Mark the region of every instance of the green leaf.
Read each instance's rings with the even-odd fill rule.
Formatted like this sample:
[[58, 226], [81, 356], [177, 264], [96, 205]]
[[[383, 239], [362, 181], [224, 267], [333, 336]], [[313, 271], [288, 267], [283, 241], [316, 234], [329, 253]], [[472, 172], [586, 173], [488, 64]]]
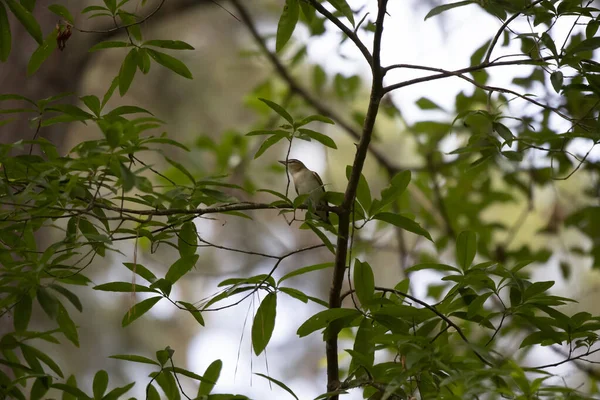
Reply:
[[89, 52], [92, 52], [104, 49], [113, 48], [122, 48], [131, 46], [132, 45], [128, 42], [120, 41], [105, 41], [96, 44], [89, 49]]
[[143, 43], [142, 46], [151, 46], [169, 49], [182, 50], [194, 50], [194, 47], [185, 42], [177, 40], [151, 40]]
[[53, 371], [62, 378], [64, 376], [62, 371], [58, 365], [51, 357], [44, 353], [40, 350], [34, 347], [21, 343], [20, 347], [29, 353], [40, 361], [41, 361], [45, 364]]
[[377, 214], [372, 218], [379, 220], [392, 224], [407, 231], [411, 232], [424, 237], [433, 242], [433, 240], [428, 232], [424, 229], [416, 222], [408, 218], [401, 215], [387, 212]]
[[104, 370], [99, 370], [95, 375], [93, 381], [93, 393], [95, 399], [102, 399], [103, 396], [108, 386], [109, 377], [107, 372]]
[[146, 49], [141, 47], [138, 51], [138, 67], [143, 74], [147, 74], [149, 72], [151, 65], [151, 60], [149, 55]]
[[127, 312], [123, 318], [122, 323], [122, 327], [125, 327], [130, 324], [152, 308], [156, 303], [162, 299], [162, 296], [154, 296], [156, 297], [149, 298], [140, 302], [136, 304]]
[[57, 322], [61, 330], [67, 339], [71, 341], [76, 347], [79, 347], [79, 344], [77, 328], [76, 326], [70, 317], [67, 311], [63, 305], [59, 303], [58, 306]]
[[135, 186], [136, 180], [136, 175], [123, 163], [121, 162], [119, 163], [120, 169], [123, 192], [128, 192], [132, 190]]
[[56, 291], [62, 295], [80, 312], [82, 312], [83, 308], [78, 296], [69, 290], [62, 286], [60, 286], [56, 284], [49, 284], [48, 287]]
[[297, 400], [300, 400], [290, 388], [280, 381], [268, 376], [261, 373], [254, 373], [254, 374], [264, 378], [280, 387], [286, 391]]
[[526, 288], [523, 294], [523, 302], [530, 298], [537, 295], [541, 294], [545, 292], [552, 287], [555, 283], [555, 281], [543, 281], [539, 282], [533, 282], [530, 286]]
[[196, 182], [192, 174], [181, 164], [165, 156], [165, 160], [174, 167], [183, 173], [192, 183], [196, 183]]
[[94, 11], [105, 11], [109, 12], [110, 11], [108, 8], [100, 6], [94, 5], [92, 6], [88, 6], [83, 9], [81, 13], [83, 14], [88, 13]]
[[5, 62], [8, 58], [11, 51], [11, 30], [9, 22], [8, 17], [4, 3], [0, 2], [0, 61]]
[[332, 309], [325, 310], [314, 315], [306, 321], [298, 328], [297, 333], [300, 337], [306, 336], [320, 329], [326, 328], [332, 321], [343, 318], [355, 316], [358, 317], [362, 315], [358, 310], [346, 308], [334, 308]]
[[252, 327], [252, 345], [256, 355], [260, 355], [266, 347], [270, 340], [275, 326], [276, 312], [277, 298], [275, 293], [269, 293], [262, 301], [255, 315]]
[[189, 79], [193, 79], [192, 74], [183, 62], [165, 53], [160, 52], [152, 49], [146, 49], [148, 53], [156, 62], [178, 74], [184, 77]]
[[473, 0], [468, 0], [464, 1], [460, 1], [455, 3], [441, 5], [433, 8], [425, 17], [424, 20], [426, 20], [441, 13], [454, 8], [460, 7], [471, 4], [476, 2]]
[[295, 276], [298, 276], [310, 272], [327, 268], [333, 267], [335, 263], [331, 262], [319, 264], [304, 267], [300, 268], [289, 273], [285, 275], [278, 280], [278, 285], [284, 281]]
[[93, 287], [94, 290], [104, 291], [111, 292], [119, 292], [134, 293], [138, 292], [140, 293], [144, 292], [153, 293], [157, 293], [152, 289], [138, 284], [134, 284], [130, 282], [111, 282], [109, 283], [103, 284]]
[[162, 277], [151, 284], [150, 287], [152, 289], [158, 289], [163, 293], [168, 296], [170, 293], [172, 287], [172, 283]]
[[120, 106], [116, 108], [107, 113], [106, 116], [110, 117], [121, 116], [119, 115], [138, 113], [146, 113], [152, 115], [154, 115], [152, 113], [145, 109], [137, 106]]
[[182, 301], [178, 301], [178, 303], [184, 306], [201, 326], [205, 326], [204, 320], [201, 313], [199, 309], [192, 304], [187, 302]]
[[171, 265], [165, 277], [165, 279], [173, 284], [194, 267], [200, 255], [193, 255], [191, 256], [183, 257], [181, 258]]
[[84, 400], [91, 399], [86, 394], [75, 386], [75, 381], [73, 378], [73, 382], [70, 382], [70, 377], [67, 384], [57, 383], [51, 385], [51, 387], [60, 390], [64, 392], [63, 399], [66, 399], [65, 394], [70, 394], [68, 395], [75, 396], [71, 399]]
[[313, 221], [305, 221], [306, 225], [308, 225], [311, 230], [318, 236], [332, 254], [335, 254], [335, 249], [333, 245], [327, 236], [320, 230], [318, 228]]
[[208, 366], [204, 374], [203, 373], [204, 380], [200, 383], [198, 391], [197, 396], [198, 397], [210, 394], [219, 378], [220, 374], [223, 364], [221, 360], [215, 360]]
[[198, 240], [196, 226], [192, 221], [188, 221], [183, 224], [178, 234], [178, 247], [179, 253], [182, 258], [195, 255], [197, 248]]
[[5, 0], [5, 2], [8, 6], [14, 15], [19, 21], [31, 36], [41, 45], [43, 44], [43, 37], [41, 29], [38, 23], [33, 15], [25, 8], [21, 4], [14, 0]]
[[29, 76], [35, 73], [39, 69], [42, 64], [53, 52], [57, 48], [57, 43], [56, 39], [58, 34], [57, 30], [53, 30], [46, 38], [40, 46], [33, 52], [28, 64], [27, 69], [27, 73]]
[[291, 297], [296, 299], [304, 303], [308, 303], [309, 297], [302, 292], [296, 289], [287, 287], [279, 287], [278, 290], [279, 291], [288, 295]]
[[109, 88], [103, 97], [102, 103], [101, 104], [101, 108], [103, 108], [112, 96], [114, 92], [114, 91], [118, 86], [119, 81], [119, 77], [117, 75], [113, 80], [110, 87]]
[[430, 263], [421, 263], [423, 264], [418, 264], [411, 267], [406, 270], [407, 273], [410, 273], [422, 270], [429, 270], [427, 269], [445, 272], [455, 272], [460, 273], [460, 270], [458, 268], [448, 265], [444, 264]]
[[129, 25], [127, 29], [129, 34], [134, 37], [138, 41], [142, 41], [142, 36], [141, 29], [139, 24], [140, 20], [135, 14], [127, 12], [120, 8], [117, 13], [123, 24], [124, 25]]
[[259, 157], [268, 149], [277, 143], [281, 140], [285, 138], [287, 138], [287, 133], [283, 134], [275, 134], [266, 139], [261, 145], [257, 151], [254, 157], [254, 159], [258, 158]]
[[44, 311], [51, 319], [56, 319], [58, 312], [58, 307], [59, 303], [55, 296], [49, 293], [47, 289], [43, 287], [39, 287], [37, 291], [37, 295], [36, 297], [38, 302]]
[[[356, 197], [366, 212], [371, 207], [372, 201], [370, 190], [368, 183], [366, 179], [362, 173], [361, 173], [358, 184], [357, 188]], [[349, 181], [352, 173], [352, 166], [348, 165], [346, 168], [346, 176]]]
[[30, 396], [29, 400], [41, 400], [49, 389], [47, 377], [40, 378], [36, 378], [31, 388]]
[[326, 117], [321, 115], [312, 115], [303, 119], [299, 122], [296, 125], [297, 128], [306, 125], [311, 122], [316, 121], [317, 121], [333, 125], [335, 125], [335, 122], [329, 118]]
[[572, 48], [568, 53], [570, 54], [574, 54], [585, 51], [592, 51], [598, 48], [600, 48], [600, 37], [592, 37], [592, 38], [584, 40], [579, 43]]
[[128, 90], [131, 84], [137, 70], [138, 62], [138, 51], [136, 48], [132, 48], [125, 58], [121, 66], [119, 74], [119, 92], [121, 96], [124, 96]]
[[84, 103], [96, 116], [100, 116], [101, 106], [100, 101], [97, 96], [92, 95], [89, 95], [81, 97], [80, 98]]
[[407, 170], [398, 173], [393, 177], [388, 187], [382, 190], [381, 195], [381, 200], [377, 199], [373, 201], [370, 210], [370, 214], [372, 215], [376, 214], [382, 210], [388, 205], [394, 202], [403, 194], [411, 180], [411, 171]]
[[424, 110], [442, 109], [441, 107], [429, 99], [425, 97], [422, 97], [416, 101], [417, 106], [421, 109]]
[[267, 135], [282, 134], [286, 135], [290, 134], [288, 132], [284, 130], [279, 129], [277, 130], [258, 130], [252, 131], [246, 134], [245, 136], [254, 136]]
[[366, 306], [373, 297], [375, 288], [373, 271], [367, 262], [363, 262], [357, 259], [354, 265], [354, 275], [353, 273], [355, 292], [363, 308], [366, 308]]
[[286, 0], [283, 11], [279, 19], [276, 37], [276, 52], [280, 52], [290, 39], [297, 23], [299, 16], [299, 0]]
[[159, 366], [160, 364], [154, 360], [143, 356], [135, 355], [113, 355], [108, 357], [110, 358], [127, 361], [134, 362], [148, 364]]
[[120, 399], [122, 395], [131, 389], [135, 384], [135, 382], [132, 382], [124, 386], [115, 388], [112, 390], [101, 399], [103, 400], [116, 400]]
[[69, 11], [65, 6], [58, 4], [53, 4], [49, 6], [48, 5], [48, 9], [55, 14], [62, 17], [71, 24], [74, 24], [74, 19], [70, 12]]
[[552, 86], [557, 93], [559, 93], [563, 86], [563, 73], [560, 71], [555, 71], [550, 75], [550, 79]]
[[15, 331], [19, 332], [26, 331], [31, 317], [32, 311], [32, 299], [28, 293], [25, 293], [18, 301], [15, 306], [13, 316], [13, 323]]
[[259, 100], [265, 104], [286, 120], [291, 124], [293, 125], [294, 121], [292, 117], [283, 107], [276, 103], [269, 100], [263, 98], [259, 98]]
[[493, 122], [493, 128], [495, 132], [497, 132], [499, 136], [503, 138], [506, 142], [508, 146], [511, 146], [514, 139], [515, 138], [510, 129], [501, 123], [497, 122]]
[[315, 140], [328, 147], [335, 149], [337, 149], [337, 147], [334, 141], [329, 137], [325, 135], [315, 131], [308, 129], [300, 128], [299, 131], [300, 133], [309, 137]]
[[346, 0], [329, 0], [329, 3], [335, 8], [339, 11], [349, 20], [353, 27], [354, 25], [355, 27], [354, 14], [352, 10], [349, 6]]
[[505, 151], [501, 152], [501, 154], [510, 160], [519, 162], [523, 160], [523, 153], [518, 151]]
[[463, 231], [458, 235], [456, 243], [456, 259], [457, 263], [461, 266], [463, 270], [467, 270], [471, 265], [474, 259], [476, 252], [477, 241], [476, 234], [471, 231]]
[[146, 386], [146, 392], [145, 390], [146, 395], [146, 399], [144, 400], [161, 400], [160, 394], [159, 394], [157, 389], [150, 383]]
[[[374, 324], [372, 320], [368, 318], [363, 318], [356, 333], [353, 349], [354, 354], [349, 368], [349, 372], [355, 371], [360, 366], [369, 369], [373, 366], [374, 358], [375, 346], [373, 342], [373, 338], [375, 333]], [[356, 357], [357, 353], [361, 355], [360, 357]], [[363, 375], [365, 373], [358, 372], [359, 374]]]

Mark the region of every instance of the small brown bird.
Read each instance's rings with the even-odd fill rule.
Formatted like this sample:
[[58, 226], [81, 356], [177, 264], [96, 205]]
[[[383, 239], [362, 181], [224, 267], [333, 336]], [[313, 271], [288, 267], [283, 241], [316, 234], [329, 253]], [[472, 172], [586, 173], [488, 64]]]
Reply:
[[[287, 169], [291, 174], [294, 184], [297, 195], [309, 194], [309, 201], [315, 206], [327, 206], [327, 202], [324, 198], [325, 190], [323, 182], [317, 173], [308, 169], [302, 162], [296, 159], [290, 159], [286, 161], [278, 161], [282, 164], [287, 166]], [[328, 211], [316, 210], [315, 214], [326, 223], [330, 223], [328, 216]]]

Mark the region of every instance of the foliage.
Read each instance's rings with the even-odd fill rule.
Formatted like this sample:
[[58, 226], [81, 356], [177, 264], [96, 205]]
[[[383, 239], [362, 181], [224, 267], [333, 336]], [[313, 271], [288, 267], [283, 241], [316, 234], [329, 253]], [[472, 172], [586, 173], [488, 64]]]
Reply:
[[[129, 326], [162, 300], [190, 315], [203, 327], [205, 313], [231, 307], [264, 293], [253, 319], [252, 344], [257, 356], [267, 348], [277, 321], [277, 301], [282, 295], [325, 307], [298, 327], [299, 338], [321, 331], [327, 344], [327, 383], [320, 398], [335, 399], [358, 387], [368, 399], [453, 398], [591, 398], [591, 391], [565, 385], [549, 369], [569, 362], [588, 374], [593, 385], [599, 373], [586, 363], [598, 350], [599, 317], [583, 311], [569, 316], [562, 306], [573, 301], [552, 293], [553, 281], [533, 281], [531, 263], [543, 263], [558, 252], [553, 247], [509, 247], [526, 215], [512, 227], [481, 217], [485, 210], [524, 197], [530, 205], [541, 190], [578, 173], [586, 174], [590, 196], [598, 196], [598, 164], [567, 150], [576, 139], [599, 143], [600, 65], [591, 58], [599, 46], [599, 11], [589, 2], [568, 0], [462, 1], [437, 6], [425, 19], [465, 6], [479, 6], [502, 22], [499, 31], [472, 55], [471, 65], [458, 70], [404, 64], [382, 65], [380, 52], [388, 0], [379, 0], [376, 16], [351, 8], [345, 0], [286, 0], [277, 27], [274, 52], [269, 50], [241, 1], [233, 0], [233, 7], [277, 72], [254, 92], [258, 112], [276, 117], [283, 124], [267, 123], [236, 139], [246, 158], [265, 156], [279, 142], [289, 149], [294, 140], [315, 141], [334, 151], [339, 146], [320, 128], [334, 123], [359, 142], [353, 164], [347, 166], [345, 192], [327, 192], [333, 226], [308, 217], [300, 227], [311, 229], [322, 243], [275, 256], [206, 242], [198, 233], [194, 219], [218, 213], [251, 219], [253, 210], [287, 213], [306, 208], [305, 198], [289, 199], [288, 192], [260, 189], [276, 198], [268, 204], [237, 200], [252, 194], [249, 186], [234, 185], [223, 174], [234, 145], [198, 141], [198, 147], [217, 156], [218, 164], [214, 176], [201, 176], [162, 151], [167, 145], [187, 153], [189, 147], [155, 131], [165, 124], [150, 111], [131, 104], [106, 110], [110, 97], [126, 95], [138, 71], [145, 75], [153, 67], [162, 67], [191, 80], [189, 67], [168, 51], [194, 50], [189, 44], [178, 40], [143, 40], [142, 22], [159, 14], [164, 0], [144, 18], [129, 11], [128, 1], [105, 0], [82, 10], [89, 18], [109, 18], [128, 36], [126, 41], [107, 40], [96, 44], [89, 51], [128, 48], [119, 72], [103, 97], [62, 93], [43, 99], [31, 99], [16, 93], [0, 93], [0, 101], [18, 104], [18, 108], [3, 108], [0, 113], [29, 119], [34, 131], [27, 140], [0, 144], [0, 264], [0, 311], [13, 317], [13, 329], [0, 338], [0, 398], [41, 399], [50, 390], [63, 391], [63, 398], [122, 399], [135, 383], [110, 389], [107, 371], [96, 372], [91, 393], [78, 386], [76, 377], [63, 375], [62, 366], [40, 349], [42, 341], [65, 347], [65, 340], [79, 346], [78, 318], [88, 318], [72, 286], [91, 287], [87, 269], [97, 259], [121, 252], [125, 242], [137, 249], [144, 240], [152, 253], [165, 244], [179, 251], [165, 274], [157, 274], [134, 258], [123, 264], [136, 278], [136, 283], [114, 281], [92, 286], [98, 291], [150, 294], [126, 311], [121, 326]], [[329, 78], [318, 65], [313, 67], [313, 93], [297, 83], [288, 69], [304, 60], [305, 46], [283, 63], [277, 54], [290, 51], [294, 30], [299, 23], [308, 29], [311, 40], [318, 40], [329, 24], [359, 49], [372, 73], [369, 107], [358, 115], [341, 115], [317, 99], [330, 85], [339, 103], [350, 104], [365, 83], [358, 76]], [[403, 87], [457, 76], [473, 85], [473, 92], [457, 94], [455, 110], [445, 111], [425, 96], [416, 103], [421, 109], [445, 112], [445, 120], [423, 120], [405, 127], [414, 138], [422, 165], [411, 169], [392, 161], [373, 144], [378, 111], [404, 123], [401, 112], [384, 96]], [[275, 262], [269, 273], [221, 281], [221, 290], [205, 301], [192, 303], [172, 296], [172, 288], [194, 268], [205, 245], [270, 258]], [[15, 51], [10, 24], [20, 23], [40, 46], [31, 55], [27, 74], [39, 73], [56, 47], [64, 48], [71, 34], [87, 33], [73, 23], [73, 11], [59, 4], [48, 8], [63, 19], [54, 31], [43, 33], [32, 13], [36, 1], [0, 0], [0, 60], [5, 61]], [[198, 382], [197, 399], [243, 399], [243, 395], [212, 393], [223, 366], [217, 359], [201, 374], [176, 366], [170, 346], [151, 355], [114, 355], [115, 360], [154, 367], [145, 384], [146, 398], [193, 396], [182, 392], [181, 379]], [[364, 226], [383, 232], [393, 229], [402, 250], [404, 280], [388, 286], [377, 286], [374, 272], [378, 267], [365, 259]], [[600, 266], [600, 210], [593, 200], [552, 216], [544, 233], [557, 236], [561, 227], [577, 227], [591, 244], [588, 249], [565, 249], [589, 255]], [[80, 122], [103, 133], [100, 139], [83, 141], [64, 154], [59, 147], [42, 136], [48, 126]], [[291, 276], [307, 278], [316, 270], [332, 271], [331, 295], [326, 302], [289, 285]], [[332, 251], [330, 262], [305, 266], [276, 279], [278, 265], [291, 256], [326, 246]], [[520, 66], [525, 74], [512, 80], [522, 91], [487, 85], [491, 72], [507, 66]], [[430, 286], [428, 300], [413, 295], [410, 277], [423, 270], [440, 275], [440, 284]], [[522, 360], [526, 354], [542, 345], [562, 354], [561, 362], [534, 366]], [[363, 172], [366, 157], [375, 159], [387, 174], [387, 186], [379, 192]], [[383, 81], [387, 73], [403, 69], [427, 71], [423, 77], [397, 82]], [[38, 305], [54, 326], [48, 331], [31, 331], [31, 318]], [[558, 20], [575, 16], [574, 28], [562, 43], [551, 29]], [[163, 172], [144, 162], [147, 151], [157, 153], [170, 168]], [[538, 29], [523, 33], [509, 28], [512, 21], [525, 19]], [[498, 47], [520, 44], [520, 54], [494, 57]], [[511, 355], [498, 339], [520, 340], [520, 350]], [[442, 155], [442, 143], [455, 134], [455, 151]], [[286, 384], [268, 375], [258, 375], [298, 398]], [[340, 334], [352, 337], [351, 348], [338, 349]], [[339, 368], [340, 349], [350, 357], [349, 367]], [[544, 94], [535, 96], [525, 92], [541, 82]], [[274, 81], [286, 84], [285, 94], [272, 90]], [[246, 149], [257, 136], [261, 143], [254, 153]], [[406, 250], [406, 238], [414, 238], [414, 250]], [[562, 263], [563, 274], [568, 277], [571, 266]], [[289, 101], [297, 97], [303, 108]], [[346, 278], [350, 289], [342, 291]]]

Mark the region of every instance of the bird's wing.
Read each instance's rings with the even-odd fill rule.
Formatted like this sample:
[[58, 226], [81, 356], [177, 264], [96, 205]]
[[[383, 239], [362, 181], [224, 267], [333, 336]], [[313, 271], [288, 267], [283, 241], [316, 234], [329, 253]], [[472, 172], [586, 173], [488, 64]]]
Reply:
[[325, 192], [324, 184], [322, 180], [318, 174], [316, 172], [312, 171], [311, 172], [315, 178], [318, 182], [322, 191]]

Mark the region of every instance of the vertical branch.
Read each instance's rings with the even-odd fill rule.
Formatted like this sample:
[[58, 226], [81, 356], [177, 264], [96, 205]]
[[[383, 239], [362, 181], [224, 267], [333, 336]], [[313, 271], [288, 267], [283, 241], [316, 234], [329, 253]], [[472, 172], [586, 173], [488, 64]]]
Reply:
[[[379, 0], [379, 8], [376, 23], [373, 46], [372, 79], [372, 85], [369, 104], [363, 127], [362, 134], [357, 149], [349, 182], [344, 195], [344, 200], [339, 212], [339, 228], [337, 242], [337, 249], [335, 257], [335, 264], [329, 298], [329, 308], [340, 308], [342, 301], [341, 294], [347, 262], [348, 243], [352, 209], [355, 200], [358, 184], [367, 154], [380, 104], [383, 94], [383, 79], [385, 72], [381, 66], [381, 42], [383, 31], [383, 24], [386, 12], [387, 0]], [[334, 391], [339, 388], [338, 339], [338, 332], [333, 331], [326, 339], [327, 381], [327, 391]], [[329, 400], [339, 400], [339, 395], [332, 395]]]

